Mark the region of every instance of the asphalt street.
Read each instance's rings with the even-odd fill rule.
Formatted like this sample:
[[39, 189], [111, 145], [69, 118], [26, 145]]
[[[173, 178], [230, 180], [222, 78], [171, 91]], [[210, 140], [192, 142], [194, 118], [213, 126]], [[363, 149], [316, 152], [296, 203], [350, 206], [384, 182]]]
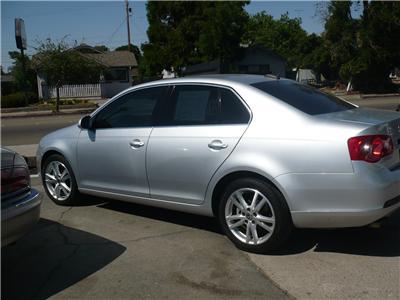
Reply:
[[[14, 244], [2, 249], [2, 299], [69, 299], [73, 298], [88, 299], [258, 299], [400, 299], [400, 214], [394, 215], [379, 228], [364, 228], [333, 230], [296, 230], [288, 244], [281, 250], [268, 255], [256, 255], [240, 251], [223, 235], [214, 219], [105, 199], [82, 196], [82, 206], [68, 207], [56, 206], [44, 195], [41, 218], [34, 230]], [[33, 186], [43, 193], [39, 178], [32, 178]]]
[[31, 117], [15, 118], [1, 119], [1, 142], [2, 146], [19, 145], [38, 144], [41, 138], [47, 134], [58, 129], [77, 123], [82, 116], [82, 115], [77, 114], [75, 115], [61, 115], [53, 116]]

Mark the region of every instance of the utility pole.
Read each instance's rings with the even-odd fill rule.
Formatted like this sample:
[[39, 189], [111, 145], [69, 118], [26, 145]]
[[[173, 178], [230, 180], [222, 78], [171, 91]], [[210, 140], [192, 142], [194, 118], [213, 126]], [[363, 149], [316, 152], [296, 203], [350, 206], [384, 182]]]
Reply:
[[131, 51], [131, 45], [130, 28], [130, 22], [129, 15], [131, 11], [131, 7], [130, 9], [129, 6], [128, 0], [125, 0], [126, 12], [127, 27], [128, 41], [128, 50]]

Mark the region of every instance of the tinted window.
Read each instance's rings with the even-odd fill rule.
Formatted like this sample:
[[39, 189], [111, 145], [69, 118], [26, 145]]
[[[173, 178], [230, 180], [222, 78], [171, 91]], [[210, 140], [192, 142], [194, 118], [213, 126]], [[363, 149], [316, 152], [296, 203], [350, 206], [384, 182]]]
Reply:
[[242, 103], [231, 90], [208, 86], [200, 86], [194, 85], [192, 86], [176, 86], [172, 98], [172, 106], [174, 106], [171, 123], [177, 125], [192, 125], [215, 124], [232, 124], [247, 123], [249, 120], [249, 113]]
[[154, 114], [157, 103], [160, 101], [165, 94], [167, 87], [156, 87], [136, 91], [126, 94], [117, 99], [108, 105], [97, 114], [95, 118], [95, 128], [110, 128], [133, 127], [137, 127], [152, 126], [154, 123]]
[[248, 123], [250, 116], [248, 111], [238, 97], [231, 91], [227, 89], [220, 89], [220, 93], [221, 111], [220, 115], [219, 122], [223, 124], [235, 124]]
[[255, 87], [277, 98], [302, 111], [308, 114], [313, 115], [323, 114], [336, 112], [355, 108], [356, 107], [332, 95], [326, 94], [319, 91], [314, 88], [291, 81], [287, 80], [278, 80], [274, 81], [268, 81], [251, 84]]

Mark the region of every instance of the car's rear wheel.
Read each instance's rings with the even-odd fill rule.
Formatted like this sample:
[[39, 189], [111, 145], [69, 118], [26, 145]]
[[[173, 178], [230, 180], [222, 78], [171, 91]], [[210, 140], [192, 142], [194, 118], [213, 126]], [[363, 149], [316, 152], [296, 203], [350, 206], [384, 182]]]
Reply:
[[58, 154], [55, 154], [48, 157], [45, 161], [42, 168], [41, 172], [43, 185], [47, 194], [52, 201], [59, 205], [68, 206], [74, 205], [78, 203], [78, 199], [79, 193], [74, 175], [72, 169], [69, 164], [64, 157]]
[[239, 248], [243, 250], [258, 253], [263, 253], [274, 250], [283, 244], [289, 236], [292, 228], [290, 213], [284, 198], [272, 185], [258, 179], [250, 178], [245, 178], [232, 181], [226, 188], [221, 199], [219, 209], [219, 219], [222, 227], [225, 233], [232, 242]]

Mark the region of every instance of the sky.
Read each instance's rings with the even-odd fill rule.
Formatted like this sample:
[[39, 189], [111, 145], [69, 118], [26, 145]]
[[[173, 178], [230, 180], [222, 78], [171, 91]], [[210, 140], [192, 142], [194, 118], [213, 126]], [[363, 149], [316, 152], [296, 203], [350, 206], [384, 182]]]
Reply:
[[[43, 41], [47, 38], [58, 41], [64, 38], [71, 44], [75, 41], [79, 43], [83, 42], [90, 45], [105, 45], [111, 49], [127, 44], [127, 28], [125, 20], [125, 1], [54, 1], [1, 1], [1, 64], [6, 71], [12, 62], [8, 55], [8, 51], [16, 51], [14, 31], [14, 18], [24, 18], [28, 45], [26, 53], [30, 55], [34, 54], [39, 41]], [[279, 18], [281, 14], [288, 12], [290, 17], [300, 17], [302, 21], [302, 26], [308, 33], [322, 33], [323, 25], [316, 14], [316, 1], [253, 1], [244, 8], [248, 13], [253, 14], [264, 10], [275, 18]], [[135, 45], [139, 45], [147, 41], [146, 31], [148, 26], [146, 15], [146, 1], [128, 1], [133, 13], [130, 18], [131, 28], [131, 39]], [[353, 14], [360, 15], [356, 10]]]

